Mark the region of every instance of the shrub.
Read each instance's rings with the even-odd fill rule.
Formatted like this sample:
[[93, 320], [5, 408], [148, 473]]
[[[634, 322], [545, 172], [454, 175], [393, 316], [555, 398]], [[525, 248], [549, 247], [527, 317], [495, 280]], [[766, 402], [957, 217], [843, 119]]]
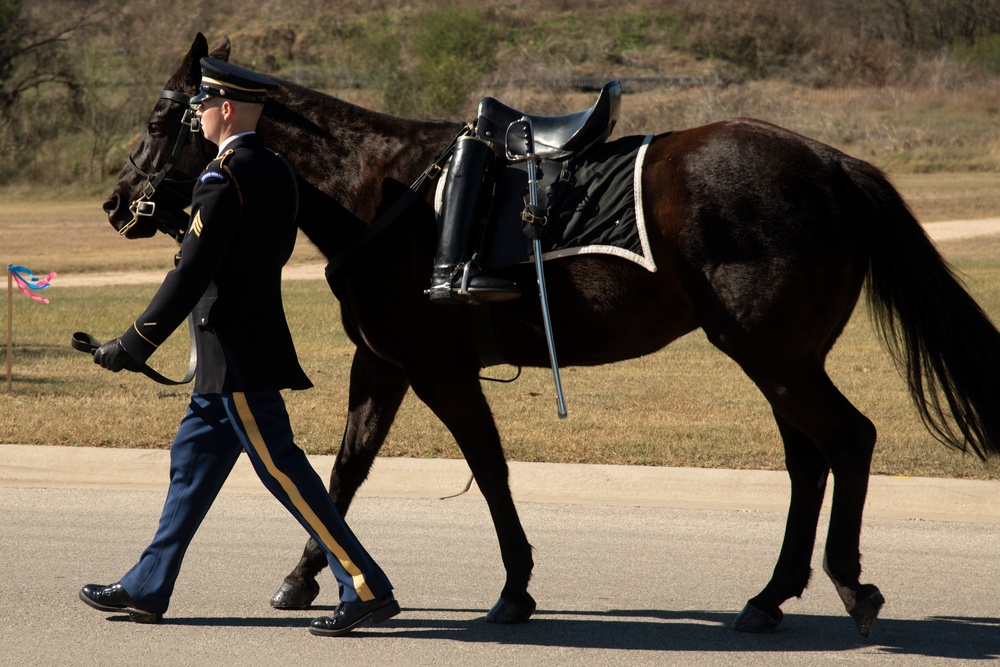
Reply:
[[972, 44], [959, 44], [955, 49], [956, 55], [962, 60], [976, 67], [980, 68], [989, 75], [993, 76], [1000, 75], [1000, 34], [995, 34], [987, 38], [981, 39]]
[[389, 78], [386, 93], [386, 106], [390, 112], [420, 116], [455, 115], [466, 105], [470, 94], [481, 83], [481, 78], [495, 67], [495, 54], [498, 32], [479, 9], [469, 7], [431, 10], [419, 14], [412, 26], [408, 53], [413, 65], [398, 76]]

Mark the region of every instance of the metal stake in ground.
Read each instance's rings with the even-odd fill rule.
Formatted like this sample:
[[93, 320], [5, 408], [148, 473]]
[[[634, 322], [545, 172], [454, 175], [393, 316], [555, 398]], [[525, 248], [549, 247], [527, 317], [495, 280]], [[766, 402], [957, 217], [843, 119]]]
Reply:
[[8, 268], [7, 321], [7, 343], [6, 366], [6, 392], [10, 395], [12, 391], [12, 320], [13, 275], [13, 271]]

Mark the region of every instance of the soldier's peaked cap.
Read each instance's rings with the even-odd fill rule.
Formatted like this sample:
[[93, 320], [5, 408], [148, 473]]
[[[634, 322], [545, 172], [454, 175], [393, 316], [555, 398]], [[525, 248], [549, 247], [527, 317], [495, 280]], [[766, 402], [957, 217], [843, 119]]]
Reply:
[[191, 104], [198, 104], [210, 97], [220, 97], [237, 101], [262, 104], [266, 101], [267, 91], [277, 88], [277, 83], [268, 77], [219, 59], [204, 57], [200, 60], [202, 76], [198, 93], [191, 100]]

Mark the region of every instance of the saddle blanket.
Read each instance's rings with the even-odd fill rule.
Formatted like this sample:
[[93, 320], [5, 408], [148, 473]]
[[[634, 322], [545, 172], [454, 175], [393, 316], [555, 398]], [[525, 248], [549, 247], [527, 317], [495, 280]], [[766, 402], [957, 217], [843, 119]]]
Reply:
[[[650, 250], [642, 205], [642, 169], [646, 151], [653, 137], [648, 135], [627, 137], [595, 147], [567, 163], [560, 180], [559, 163], [543, 162], [539, 188], [548, 190], [550, 205], [547, 211], [548, 228], [541, 240], [544, 260], [590, 253], [613, 255], [636, 263], [653, 273], [657, 269]], [[486, 270], [534, 260], [533, 244], [522, 231], [520, 218], [527, 192], [527, 173], [524, 165], [512, 165], [502, 170], [498, 178], [491, 218], [487, 225], [480, 263]], [[445, 178], [438, 178], [435, 207], [440, 214]]]

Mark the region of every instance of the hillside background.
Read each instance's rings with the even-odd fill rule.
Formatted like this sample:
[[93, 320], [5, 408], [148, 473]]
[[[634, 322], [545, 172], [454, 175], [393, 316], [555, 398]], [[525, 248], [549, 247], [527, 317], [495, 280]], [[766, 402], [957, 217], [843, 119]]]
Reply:
[[226, 34], [233, 40], [233, 62], [325, 91], [373, 109], [404, 116], [471, 119], [479, 96], [490, 95], [534, 113], [563, 113], [588, 107], [595, 88], [608, 79], [622, 79], [625, 93], [618, 135], [684, 128], [731, 116], [756, 116], [821, 140], [896, 173], [947, 172], [1000, 172], [1000, 3], [995, 0], [634, 0], [618, 3], [593, 0], [368, 1], [350, 0], [90, 1], [0, 0], [0, 192], [9, 197], [50, 195], [68, 191], [85, 195], [105, 193], [121, 168], [160, 89], [200, 30], [213, 45]]

